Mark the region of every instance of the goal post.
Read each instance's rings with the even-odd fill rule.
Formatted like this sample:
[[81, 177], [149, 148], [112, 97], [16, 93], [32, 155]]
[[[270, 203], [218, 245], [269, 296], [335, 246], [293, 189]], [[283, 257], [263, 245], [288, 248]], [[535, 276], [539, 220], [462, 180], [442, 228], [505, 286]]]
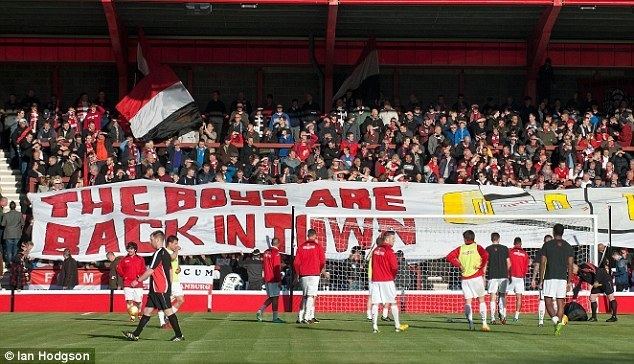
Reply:
[[[319, 287], [324, 297], [317, 306], [328, 312], [365, 312], [368, 284], [368, 258], [377, 237], [387, 231], [394, 231], [396, 236], [394, 249], [399, 259], [399, 269], [395, 283], [399, 292], [399, 304], [404, 311], [412, 313], [462, 313], [463, 303], [459, 270], [448, 263], [444, 256], [463, 243], [462, 233], [467, 230], [475, 231], [476, 242], [486, 248], [491, 244], [491, 233], [496, 232], [500, 234], [502, 244], [511, 248], [515, 237], [522, 238], [522, 246], [532, 259], [543, 243], [544, 235], [552, 235], [552, 227], [559, 222], [565, 227], [564, 237], [574, 248], [576, 264], [588, 261], [596, 263], [598, 240], [598, 217], [594, 215], [369, 215], [338, 214], [320, 215], [308, 214], [306, 227], [316, 230], [318, 242], [326, 246], [326, 268]], [[530, 287], [533, 268], [532, 263], [525, 278], [526, 288], [523, 311], [536, 312], [538, 292]]]

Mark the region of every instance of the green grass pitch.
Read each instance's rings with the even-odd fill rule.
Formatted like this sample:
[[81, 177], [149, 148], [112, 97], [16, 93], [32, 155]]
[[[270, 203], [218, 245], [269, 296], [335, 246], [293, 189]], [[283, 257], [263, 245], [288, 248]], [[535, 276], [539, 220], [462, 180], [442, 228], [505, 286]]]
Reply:
[[[158, 328], [158, 318], [154, 316], [138, 342], [128, 342], [122, 337], [121, 330], [132, 330], [136, 325], [125, 321], [126, 315], [120, 314], [2, 314], [0, 347], [9, 348], [33, 347], [50, 348], [95, 347], [97, 363], [161, 363], [165, 362], [186, 363], [390, 363], [412, 362], [421, 363], [595, 363], [632, 362], [634, 316], [621, 316], [618, 323], [610, 324], [603, 322], [608, 316], [602, 315], [597, 323], [571, 322], [560, 337], [554, 337], [551, 324], [538, 329], [535, 315], [522, 315], [520, 323], [510, 323], [504, 326], [491, 326], [492, 332], [468, 332], [465, 320], [457, 315], [403, 315], [402, 321], [411, 325], [408, 331], [396, 333], [388, 323], [381, 323], [378, 335], [371, 332], [371, 323], [365, 320], [364, 314], [320, 314], [321, 323], [312, 325], [295, 325], [295, 314], [281, 314], [288, 324], [258, 323], [252, 314], [198, 314], [178, 313], [186, 342], [168, 342], [174, 332]], [[270, 313], [264, 317], [270, 320]]]

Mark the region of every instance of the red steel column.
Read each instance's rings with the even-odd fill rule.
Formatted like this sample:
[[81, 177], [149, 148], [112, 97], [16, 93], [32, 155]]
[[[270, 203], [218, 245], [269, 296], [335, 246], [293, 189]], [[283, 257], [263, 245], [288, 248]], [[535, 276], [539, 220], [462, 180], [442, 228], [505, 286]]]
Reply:
[[118, 18], [113, 0], [101, 0], [108, 26], [111, 43], [117, 69], [118, 77], [118, 83], [119, 99], [123, 98], [128, 93], [128, 70], [127, 53], [126, 38], [122, 27]]
[[334, 59], [335, 49], [336, 31], [338, 8], [339, 0], [329, 0], [326, 30], [325, 68], [324, 75], [324, 104], [323, 106], [324, 112], [329, 112], [331, 108], [333, 94], [334, 90], [333, 89]]
[[550, 40], [552, 30], [560, 12], [562, 7], [562, 0], [554, 0], [553, 5], [545, 9], [534, 29], [531, 37], [528, 41], [527, 48], [527, 81], [525, 89], [525, 95], [529, 96], [536, 102], [540, 102], [536, 99], [537, 95], [537, 80], [539, 69], [546, 59], [547, 48]]

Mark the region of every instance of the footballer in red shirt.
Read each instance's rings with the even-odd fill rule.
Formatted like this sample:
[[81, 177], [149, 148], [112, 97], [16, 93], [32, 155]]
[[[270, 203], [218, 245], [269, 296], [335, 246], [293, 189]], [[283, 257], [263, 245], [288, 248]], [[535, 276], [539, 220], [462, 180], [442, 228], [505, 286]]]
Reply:
[[133, 241], [127, 244], [126, 248], [128, 255], [122, 258], [116, 268], [117, 272], [123, 279], [124, 291], [124, 295], [126, 302], [127, 310], [130, 315], [130, 321], [134, 322], [137, 315], [140, 312], [143, 295], [143, 287], [132, 287], [131, 283], [145, 272], [146, 268], [144, 259], [137, 255], [138, 246]]
[[510, 283], [508, 287], [508, 292], [512, 292], [516, 294], [515, 313], [513, 321], [515, 322], [519, 320], [519, 314], [521, 310], [522, 302], [522, 296], [525, 290], [525, 277], [528, 272], [530, 261], [529, 257], [526, 251], [522, 249], [522, 242], [520, 237], [516, 237], [514, 240], [514, 247], [509, 250], [509, 258], [511, 262], [510, 273]]
[[281, 261], [279, 249], [280, 242], [278, 238], [273, 238], [271, 242], [271, 247], [263, 253], [263, 258], [262, 265], [265, 285], [268, 298], [265, 301], [256, 314], [257, 321], [263, 322], [262, 316], [267, 307], [271, 304], [273, 313], [273, 323], [285, 323], [278, 315], [278, 301], [281, 284]]
[[384, 234], [382, 243], [372, 252], [371, 263], [371, 281], [370, 292], [372, 304], [372, 314], [373, 332], [378, 334], [378, 308], [379, 304], [385, 305], [390, 304], [396, 332], [400, 332], [407, 329], [409, 325], [400, 323], [398, 305], [396, 305], [396, 295], [397, 293], [394, 281], [398, 271], [398, 260], [392, 248], [395, 241], [395, 232], [389, 231]]
[[302, 304], [299, 313], [297, 323], [307, 323], [311, 324], [320, 322], [314, 317], [315, 305], [315, 299], [317, 295], [318, 287], [321, 274], [325, 266], [325, 252], [321, 245], [315, 241], [316, 237], [316, 233], [314, 229], [309, 229], [307, 233], [307, 239], [303, 244], [298, 247], [296, 256], [294, 262], [294, 267], [295, 271], [299, 277], [303, 292]]

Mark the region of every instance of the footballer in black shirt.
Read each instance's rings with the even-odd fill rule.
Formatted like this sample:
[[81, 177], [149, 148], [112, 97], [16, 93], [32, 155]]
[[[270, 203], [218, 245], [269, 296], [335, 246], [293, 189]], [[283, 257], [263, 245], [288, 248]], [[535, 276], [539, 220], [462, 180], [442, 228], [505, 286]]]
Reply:
[[[554, 238], [543, 245], [541, 249], [542, 253], [540, 265], [540, 273], [542, 290], [545, 300], [546, 309], [554, 324], [555, 335], [560, 335], [563, 328], [567, 323], [567, 318], [564, 314], [564, 307], [566, 295], [572, 272], [574, 251], [571, 245], [563, 239], [564, 227], [562, 224], [555, 224], [553, 228], [553, 234]], [[556, 310], [553, 303], [556, 298], [557, 308]]]
[[593, 264], [588, 262], [573, 267], [573, 273], [577, 275], [579, 279], [573, 290], [574, 295], [573, 298], [576, 299], [583, 283], [584, 282], [592, 286], [590, 298], [592, 312], [592, 316], [587, 321], [597, 322], [597, 312], [598, 304], [597, 299], [599, 294], [605, 294], [609, 300], [609, 304], [612, 315], [606, 322], [617, 322], [617, 302], [614, 296], [614, 288], [612, 282], [612, 277], [610, 273], [609, 261], [606, 259], [601, 267], [597, 267]]
[[492, 244], [485, 249], [489, 255], [488, 266], [487, 264], [488, 291], [490, 298], [491, 324], [497, 324], [495, 319], [497, 311], [496, 303], [499, 304], [499, 317], [502, 324], [506, 324], [506, 292], [508, 284], [509, 270], [510, 266], [509, 249], [504, 245], [500, 244], [500, 237], [499, 233], [495, 232], [491, 234]]
[[148, 297], [143, 313], [136, 330], [132, 332], [124, 331], [123, 333], [125, 337], [132, 341], [138, 341], [140, 335], [144, 327], [149, 321], [155, 309], [164, 311], [174, 331], [175, 335], [170, 341], [180, 341], [184, 340], [177, 317], [171, 307], [171, 257], [165, 248], [165, 236], [163, 232], [159, 230], [154, 232], [150, 236], [150, 243], [156, 250], [152, 258], [150, 266], [141, 276], [132, 282], [133, 287], [138, 285], [144, 280], [150, 277], [150, 283]]

